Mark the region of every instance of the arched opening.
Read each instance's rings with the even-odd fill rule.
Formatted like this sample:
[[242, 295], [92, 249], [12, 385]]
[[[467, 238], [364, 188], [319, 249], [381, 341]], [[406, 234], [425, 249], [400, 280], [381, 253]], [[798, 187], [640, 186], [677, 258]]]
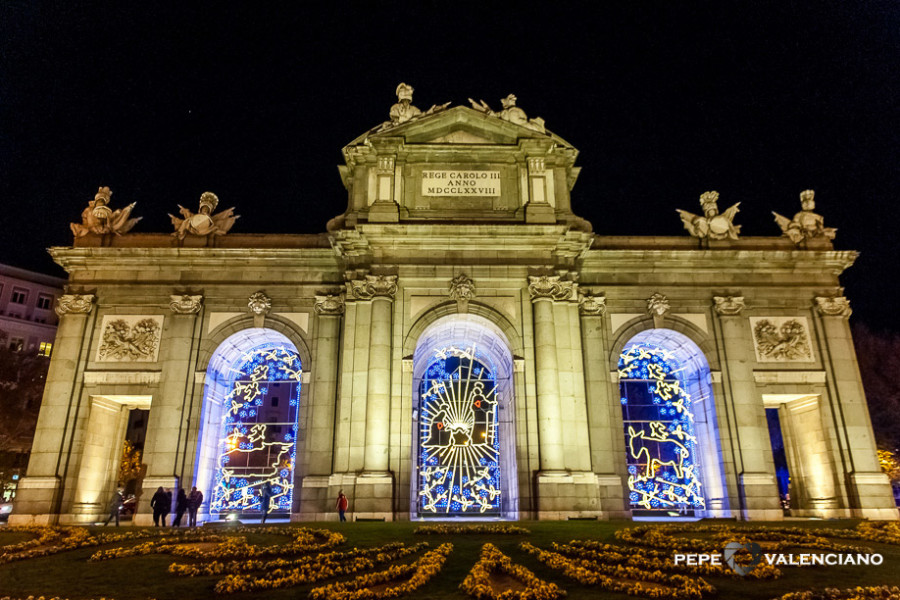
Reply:
[[703, 352], [685, 335], [669, 329], [651, 329], [634, 336], [624, 347], [618, 361], [618, 373], [627, 458], [629, 507], [635, 517], [688, 517], [729, 516], [728, 504], [709, 368]]
[[203, 417], [194, 483], [209, 498], [209, 512], [215, 516], [232, 513], [262, 514], [264, 496], [269, 496], [268, 513], [290, 513], [293, 502], [294, 472], [302, 367], [296, 347], [282, 334], [270, 329], [252, 328], [237, 332], [220, 344], [210, 361], [206, 372]]
[[515, 454], [513, 364], [508, 341], [498, 327], [485, 318], [474, 315], [450, 315], [439, 319], [427, 328], [419, 338], [413, 358], [414, 409], [413, 414], [413, 465], [411, 515], [415, 518], [498, 518], [515, 519], [518, 515], [518, 497]]

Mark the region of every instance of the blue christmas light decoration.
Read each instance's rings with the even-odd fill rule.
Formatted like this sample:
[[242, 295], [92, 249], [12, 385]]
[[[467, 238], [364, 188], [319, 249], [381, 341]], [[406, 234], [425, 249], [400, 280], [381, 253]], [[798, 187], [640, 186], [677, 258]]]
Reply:
[[670, 351], [648, 344], [635, 344], [621, 353], [618, 369], [628, 463], [629, 501], [633, 509], [690, 512], [705, 508], [705, 500], [701, 490], [700, 470], [691, 399], [680, 378], [681, 368]]
[[418, 512], [424, 516], [499, 515], [501, 508], [498, 421], [498, 385], [488, 360], [473, 348], [462, 349], [450, 347], [437, 350], [429, 362], [419, 388], [420, 407], [419, 442]]
[[230, 369], [231, 375], [224, 400], [224, 410], [211, 503], [211, 512], [258, 512], [262, 511], [261, 492], [267, 481], [272, 489], [269, 512], [290, 512], [292, 504], [293, 480], [296, 451], [295, 442], [300, 394], [301, 364], [297, 353], [271, 341], [244, 354]]

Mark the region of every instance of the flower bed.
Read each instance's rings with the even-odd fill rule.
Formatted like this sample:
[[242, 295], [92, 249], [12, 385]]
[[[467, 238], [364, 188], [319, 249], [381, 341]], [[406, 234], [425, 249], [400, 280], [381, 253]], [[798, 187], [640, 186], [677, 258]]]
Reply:
[[[555, 584], [547, 582], [539, 578], [531, 571], [520, 565], [513, 565], [512, 560], [491, 544], [485, 544], [482, 549], [479, 561], [474, 565], [460, 586], [467, 594], [479, 600], [553, 600], [564, 597], [567, 593]], [[508, 590], [497, 593], [491, 584], [491, 574], [497, 572], [504, 573], [521, 582], [525, 589], [520, 591]]]
[[887, 586], [875, 586], [873, 587], [859, 587], [842, 590], [834, 588], [829, 588], [819, 591], [810, 590], [808, 591], [794, 592], [783, 595], [774, 600], [896, 600], [900, 599], [900, 588], [895, 586], [891, 587]]
[[397, 543], [385, 547], [351, 551], [346, 553], [337, 553], [321, 554], [294, 561], [293, 569], [274, 566], [281, 561], [254, 561], [253, 570], [261, 569], [267, 572], [258, 577], [237, 574], [230, 574], [216, 584], [215, 591], [221, 594], [249, 591], [267, 590], [297, 586], [339, 576], [348, 575], [375, 568], [378, 565], [394, 561], [419, 551], [428, 544], [423, 543], [408, 547]]
[[676, 600], [696, 600], [715, 593], [715, 588], [702, 579], [673, 574], [667, 574], [657, 570], [652, 571], [619, 565], [604, 565], [581, 559], [568, 558], [559, 553], [545, 551], [526, 542], [519, 545], [522, 550], [533, 555], [542, 563], [585, 585], [595, 585], [609, 591], [649, 598], [656, 598]]
[[522, 535], [531, 533], [529, 530], [521, 527], [503, 524], [481, 525], [457, 525], [435, 524], [433, 525], [423, 525], [416, 528], [413, 533], [419, 535], [441, 535], [474, 534], [501, 535]]
[[[325, 586], [314, 588], [308, 597], [312, 600], [372, 600], [384, 598], [393, 598], [407, 594], [419, 588], [440, 572], [448, 556], [453, 548], [453, 544], [443, 543], [436, 549], [426, 553], [416, 562], [406, 565], [394, 565], [383, 571], [375, 573], [363, 575], [347, 582], [338, 582]], [[402, 583], [379, 590], [374, 590], [369, 588], [402, 579], [406, 579]]]

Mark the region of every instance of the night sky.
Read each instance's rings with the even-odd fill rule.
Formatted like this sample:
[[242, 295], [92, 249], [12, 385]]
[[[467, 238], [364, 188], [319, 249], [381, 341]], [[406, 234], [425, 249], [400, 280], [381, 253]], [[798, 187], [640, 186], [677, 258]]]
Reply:
[[790, 216], [799, 210], [799, 191], [812, 187], [826, 226], [838, 227], [836, 248], [861, 250], [860, 260], [843, 278], [857, 321], [900, 332], [897, 267], [900, 214], [898, 207], [900, 2], [720, 3], [641, 2], [597, 3], [599, 14], [564, 2], [494, 8], [482, 5], [373, 3], [364, 9], [342, 3], [334, 12], [310, 12], [319, 4], [211, 3], [195, 9], [152, 3], [116, 3], [109, 6], [7, 1], [0, 3], [0, 190], [3, 200], [0, 262], [60, 274], [43, 249], [72, 243], [69, 227], [102, 184], [113, 188], [113, 209], [137, 200], [138, 231], [171, 232], [168, 216], [181, 204], [195, 211], [200, 194], [208, 189], [242, 215], [233, 232], [322, 232], [329, 218], [344, 211], [347, 197], [337, 174], [341, 148], [356, 136], [387, 119], [398, 82], [415, 86], [414, 104], [424, 110], [436, 103], [483, 99], [499, 111], [500, 98], [515, 92], [523, 109], [579, 149], [582, 172], [573, 194], [573, 206], [602, 235], [686, 235], [675, 208], [699, 212], [699, 194], [718, 189], [721, 210], [740, 201], [743, 236], [780, 234], [770, 211]]

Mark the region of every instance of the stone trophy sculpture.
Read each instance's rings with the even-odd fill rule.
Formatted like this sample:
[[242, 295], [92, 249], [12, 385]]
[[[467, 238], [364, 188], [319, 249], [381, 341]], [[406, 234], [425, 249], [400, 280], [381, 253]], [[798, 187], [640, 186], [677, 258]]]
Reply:
[[794, 215], [793, 219], [789, 219], [773, 211], [776, 222], [782, 230], [784, 236], [788, 237], [796, 246], [803, 246], [809, 241], [817, 238], [830, 240], [834, 239], [837, 229], [824, 227], [824, 218], [814, 212], [815, 206], [814, 198], [815, 192], [811, 190], [806, 190], [800, 193], [802, 210]]
[[82, 213], [82, 223], [70, 223], [70, 227], [76, 239], [90, 234], [103, 235], [112, 234], [121, 235], [131, 230], [142, 217], [129, 218], [136, 203], [132, 203], [123, 209], [112, 210], [108, 206], [110, 202], [112, 193], [109, 187], [99, 187], [94, 199]]
[[510, 94], [505, 98], [501, 99], [502, 110], [498, 112], [493, 111], [483, 100], [476, 102], [470, 98], [468, 99], [472, 107], [490, 116], [496, 117], [521, 126], [541, 132], [545, 132], [545, 121], [541, 118], [537, 118], [529, 119], [524, 110], [516, 106], [517, 98], [514, 94]]
[[240, 216], [234, 214], [234, 206], [217, 214], [212, 214], [216, 208], [219, 200], [216, 195], [210, 192], [206, 192], [201, 195], [198, 214], [193, 213], [179, 204], [180, 213], [184, 218], [182, 219], [169, 214], [175, 230], [172, 235], [182, 240], [189, 234], [198, 236], [223, 235], [229, 231]]
[[733, 219], [739, 211], [739, 203], [734, 204], [723, 213], [719, 213], [717, 203], [719, 196], [717, 191], [709, 191], [701, 195], [700, 202], [703, 212], [702, 216], [691, 213], [680, 209], [676, 209], [682, 220], [685, 228], [692, 236], [704, 240], [721, 240], [728, 239], [737, 240], [739, 235], [741, 226], [733, 224]]

